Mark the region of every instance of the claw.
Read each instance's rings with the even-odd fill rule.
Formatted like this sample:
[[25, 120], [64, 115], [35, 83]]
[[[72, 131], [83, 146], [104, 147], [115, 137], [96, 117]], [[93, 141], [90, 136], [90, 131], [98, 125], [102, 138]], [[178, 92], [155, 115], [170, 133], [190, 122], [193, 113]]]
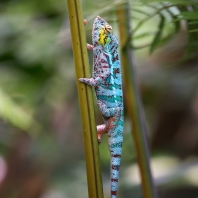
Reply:
[[91, 51], [93, 51], [93, 45], [89, 44], [87, 44], [87, 49]]
[[100, 145], [101, 141], [101, 136], [102, 135], [98, 134], [98, 142]]
[[88, 24], [87, 23], [87, 20], [83, 20], [84, 25]]
[[78, 80], [79, 82], [83, 82], [84, 79], [83, 78], [79, 78]]

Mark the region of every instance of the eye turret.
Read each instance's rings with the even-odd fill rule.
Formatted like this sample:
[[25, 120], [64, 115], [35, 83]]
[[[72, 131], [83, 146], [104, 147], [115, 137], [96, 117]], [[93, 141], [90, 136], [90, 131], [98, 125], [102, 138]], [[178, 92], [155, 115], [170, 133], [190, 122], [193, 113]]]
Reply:
[[104, 29], [106, 34], [108, 34], [112, 33], [112, 27], [109, 25], [105, 25]]

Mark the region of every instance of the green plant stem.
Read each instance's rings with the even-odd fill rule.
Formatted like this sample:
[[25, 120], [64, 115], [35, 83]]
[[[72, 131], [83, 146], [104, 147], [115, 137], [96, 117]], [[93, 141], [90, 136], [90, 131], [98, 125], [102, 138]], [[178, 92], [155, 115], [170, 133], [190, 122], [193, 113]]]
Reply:
[[81, 114], [83, 129], [84, 142], [86, 161], [87, 174], [88, 190], [90, 198], [103, 198], [103, 192], [101, 178], [100, 164], [98, 144], [96, 128], [94, 109], [93, 94], [92, 88], [83, 84], [78, 82], [78, 79], [84, 77], [90, 77], [90, 70], [86, 46], [86, 41], [83, 21], [82, 10], [80, 0], [67, 0], [69, 18], [70, 20], [70, 25], [72, 41], [73, 50], [75, 62], [76, 77]]
[[156, 192], [155, 186], [154, 186], [150, 168], [150, 161], [149, 163], [150, 158], [149, 151], [146, 134], [146, 128], [145, 123], [140, 96], [139, 90], [138, 89], [136, 75], [134, 66], [133, 55], [130, 45], [126, 46], [127, 41], [129, 44], [130, 42], [126, 40], [128, 39], [130, 32], [130, 26], [129, 5], [121, 4], [118, 8], [117, 15], [118, 19], [120, 36], [121, 54], [121, 61], [123, 68], [123, 73], [124, 89], [126, 97], [126, 111], [127, 111], [133, 127], [132, 133], [135, 144], [137, 154], [137, 158], [140, 170], [141, 175], [143, 192], [144, 198], [157, 198], [158, 196]]

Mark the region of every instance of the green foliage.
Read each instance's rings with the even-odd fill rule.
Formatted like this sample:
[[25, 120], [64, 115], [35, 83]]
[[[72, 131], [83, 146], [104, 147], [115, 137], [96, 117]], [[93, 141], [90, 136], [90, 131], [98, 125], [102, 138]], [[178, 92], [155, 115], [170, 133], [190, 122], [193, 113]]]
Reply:
[[[39, 124], [33, 120], [32, 115], [26, 112], [18, 105], [13, 101], [11, 99], [8, 95], [1, 90], [0, 91], [0, 99], [1, 97], [0, 104], [0, 116], [10, 123], [14, 126], [19, 128], [25, 131], [33, 131], [29, 129], [31, 128], [29, 127], [33, 127], [35, 133], [40, 127]], [[36, 134], [34, 133], [31, 135], [35, 136]]]
[[181, 16], [181, 19], [186, 20], [194, 20], [196, 23], [198, 16], [198, 10], [192, 10], [190, 13], [189, 11], [181, 12], [179, 15], [180, 18]]
[[[61, 184], [60, 191], [64, 192], [63, 197], [78, 197], [79, 193], [83, 197], [87, 197], [86, 191], [87, 187], [84, 162], [83, 143], [77, 96], [74, 67], [69, 26], [65, 1], [43, 0], [23, 0], [21, 1], [2, 1], [0, 19], [0, 121], [0, 153], [7, 159], [10, 155], [13, 160], [7, 161], [9, 167], [15, 167], [14, 159], [18, 162], [25, 157], [31, 158], [33, 163], [21, 161], [27, 167], [20, 172], [22, 174], [35, 175], [25, 171], [29, 164], [36, 165], [36, 169], [41, 171], [43, 176], [42, 165], [46, 171], [50, 166], [52, 175], [48, 181], [52, 190], [57, 189], [56, 184]], [[152, 133], [158, 122], [161, 111], [165, 111], [168, 107], [160, 110], [165, 102], [175, 110], [179, 110], [180, 103], [183, 109], [194, 109], [197, 99], [193, 98], [197, 84], [197, 76], [195, 67], [190, 69], [191, 64], [184, 65], [189, 69], [184, 72], [180, 66], [180, 73], [177, 69], [167, 70], [160, 68], [167, 64], [157, 63], [158, 69], [150, 70], [154, 63], [148, 61], [148, 52], [154, 53], [161, 47], [171, 43], [172, 39], [180, 33], [184, 33], [188, 40], [188, 44], [183, 47], [183, 43], [173, 43], [171, 47], [175, 52], [179, 48], [185, 48], [186, 56], [180, 53], [178, 57], [187, 60], [197, 59], [198, 5], [197, 0], [170, 0], [166, 1], [156, 0], [130, 0], [130, 6], [132, 26], [127, 42], [133, 47], [138, 64], [138, 72], [149, 130], [149, 139], [152, 139]], [[86, 28], [87, 39], [90, 43], [92, 23], [95, 16], [100, 15], [112, 24], [116, 35], [118, 36], [115, 12], [119, 4], [127, 1], [123, 0], [114, 1], [108, 0], [94, 1], [90, 0], [82, 0], [83, 16], [89, 21]], [[129, 135], [130, 127], [125, 127], [125, 141], [123, 147], [123, 155], [120, 188], [120, 197], [131, 197], [131, 193], [127, 196], [122, 192], [122, 188], [135, 188], [140, 184], [127, 182], [122, 175], [132, 162], [136, 162], [134, 149]], [[107, 143], [107, 137], [105, 137], [100, 148], [102, 159], [100, 164], [108, 170], [104, 174], [109, 173], [109, 155]], [[22, 135], [19, 131], [26, 132], [31, 139], [30, 143], [22, 140], [17, 147], [15, 141]], [[9, 184], [3, 189], [8, 189], [9, 193], [1, 197], [11, 197], [12, 191], [9, 187], [19, 183], [17, 179], [15, 183]], [[23, 145], [20, 160], [15, 152], [12, 156], [13, 149]], [[191, 144], [191, 142], [177, 149], [181, 151]], [[156, 55], [156, 59], [172, 59]], [[172, 95], [167, 96], [164, 92], [168, 92], [172, 88]], [[39, 139], [32, 141], [32, 137], [38, 134]], [[109, 182], [109, 177], [103, 178], [105, 184]], [[173, 153], [172, 144], [166, 147]], [[185, 126], [189, 138], [193, 139], [189, 134], [190, 130]], [[140, 69], [146, 61], [146, 69]], [[169, 103], [169, 98], [175, 100], [175, 103]], [[179, 133], [175, 137], [179, 139], [183, 133]], [[24, 183], [36, 183], [29, 180]], [[108, 193], [105, 186], [105, 198]], [[172, 180], [175, 176], [171, 176], [168, 181]], [[187, 102], [191, 107], [184, 106]], [[90, 53], [90, 61], [93, 55]], [[144, 56], [138, 56], [144, 52]], [[186, 79], [189, 83], [183, 83]], [[25, 178], [21, 174], [20, 179]], [[135, 198], [140, 196], [133, 194]], [[50, 195], [41, 197], [52, 197]], [[173, 73], [177, 71], [177, 76]], [[193, 125], [190, 120], [189, 125]], [[177, 141], [177, 145], [182, 144]], [[51, 164], [56, 165], [51, 168]], [[28, 189], [23, 190], [28, 193]], [[17, 186], [17, 190], [21, 188]]]
[[152, 53], [158, 43], [161, 38], [163, 29], [165, 22], [164, 24], [165, 20], [165, 17], [162, 15], [159, 16], [161, 17], [160, 21], [157, 33], [156, 33], [152, 42], [150, 46], [150, 53]]
[[[53, 1], [49, 5], [49, 1], [46, 0], [48, 6], [40, 6], [38, 10], [33, 6], [37, 3], [33, 1], [27, 3], [26, 1], [20, 2], [13, 2], [3, 5], [7, 7], [0, 15], [0, 63], [1, 61], [0, 69], [1, 109], [0, 117], [7, 121], [10, 124], [32, 135], [34, 130], [41, 129], [36, 121], [34, 121], [40, 117], [38, 115], [43, 107], [47, 105], [50, 106], [53, 101], [62, 96], [56, 94], [57, 98], [51, 98], [51, 91], [56, 90], [57, 84], [64, 89], [60, 81], [61, 77], [63, 80], [64, 73], [59, 72], [61, 63], [66, 61], [61, 50], [62, 46], [56, 44], [58, 39], [57, 35], [60, 30], [60, 26], [62, 21], [60, 10], [64, 10], [62, 8], [55, 6], [49, 7]], [[57, 12], [59, 14], [55, 15], [48, 14], [51, 12]], [[46, 121], [48, 116], [42, 117]], [[39, 125], [44, 125], [41, 122]], [[60, 80], [53, 80], [58, 78]]]
[[[132, 6], [131, 11], [143, 15], [136, 18], [134, 27], [132, 31], [133, 37], [133, 42], [136, 43], [136, 39], [143, 36], [148, 35], [148, 32], [142, 33], [136, 33], [145, 28], [143, 28], [151, 18], [155, 18], [159, 21], [158, 24], [158, 28], [156, 29], [156, 26], [152, 27], [157, 30], [155, 31], [152, 38], [149, 37], [151, 41], [147, 44], [142, 44], [142, 46], [147, 47], [149, 46], [149, 52], [152, 53], [158, 46], [163, 45], [171, 39], [173, 35], [181, 31], [182, 27], [181, 25], [181, 21], [185, 21], [186, 27], [190, 32], [197, 32], [197, 27], [191, 27], [188, 25], [192, 24], [192, 20], [196, 24], [198, 13], [198, 3], [194, 1], [171, 0], [167, 2], [163, 2], [158, 0], [146, 0], [148, 1], [141, 0], [141, 1], [134, 3], [131, 0]], [[136, 45], [132, 45], [134, 49], [141, 49], [142, 47]], [[149, 7], [154, 9], [149, 11], [150, 13], [144, 11], [147, 7], [147, 11]], [[166, 35], [163, 33], [168, 27], [170, 30]], [[173, 25], [176, 28], [173, 30], [171, 30]], [[189, 46], [193, 42], [189, 40]]]

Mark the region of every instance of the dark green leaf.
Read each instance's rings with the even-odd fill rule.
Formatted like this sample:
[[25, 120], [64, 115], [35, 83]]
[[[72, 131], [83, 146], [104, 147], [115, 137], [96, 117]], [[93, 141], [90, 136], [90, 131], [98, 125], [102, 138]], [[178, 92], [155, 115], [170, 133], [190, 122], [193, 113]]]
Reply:
[[150, 54], [153, 52], [161, 38], [165, 22], [165, 18], [161, 13], [160, 15], [160, 19], [161, 17], [159, 25], [158, 30], [155, 35], [153, 40], [150, 46], [150, 51], [149, 49]]
[[198, 24], [198, 21], [192, 21], [187, 24], [191, 25], [194, 24]]
[[[169, 0], [168, 2], [172, 4], [179, 5], [185, 5], [183, 6], [188, 5], [195, 5], [196, 7], [197, 3], [196, 1], [184, 0]], [[146, 4], [147, 3], [158, 3], [156, 2], [160, 3], [163, 1], [161, 0], [141, 0], [141, 2]]]
[[191, 20], [196, 20], [197, 22], [198, 16], [198, 11], [188, 12], [190, 11], [184, 11], [186, 12], [181, 12], [178, 16], [182, 18], [180, 19]]
[[172, 12], [171, 10], [167, 9], [166, 11], [169, 13], [175, 26], [175, 32], [179, 32], [178, 31], [180, 28], [180, 21], [176, 19], [178, 19], [178, 16], [173, 13]]
[[198, 29], [196, 29], [188, 31], [191, 33], [194, 32], [198, 32]]

